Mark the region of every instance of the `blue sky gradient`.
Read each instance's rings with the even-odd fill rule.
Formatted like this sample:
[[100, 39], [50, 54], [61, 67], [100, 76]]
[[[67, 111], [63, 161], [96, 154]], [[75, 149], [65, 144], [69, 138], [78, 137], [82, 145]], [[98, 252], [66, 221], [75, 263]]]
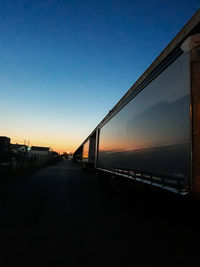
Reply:
[[12, 138], [12, 142], [22, 142], [29, 139], [33, 145], [48, 145], [59, 151], [69, 150], [73, 151], [93, 129], [132, 85], [191, 17], [200, 7], [200, 1], [177, 1], [152, 0], [148, 1], [124, 1], [120, 0], [102, 1], [63, 1], [59, 0], [23, 1], [0, 1], [0, 92], [1, 130], [0, 135], [6, 135]]

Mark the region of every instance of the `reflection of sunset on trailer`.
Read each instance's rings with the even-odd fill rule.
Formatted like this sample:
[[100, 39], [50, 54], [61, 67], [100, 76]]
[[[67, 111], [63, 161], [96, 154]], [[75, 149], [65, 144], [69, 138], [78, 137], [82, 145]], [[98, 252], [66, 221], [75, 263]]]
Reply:
[[99, 124], [89, 136], [74, 153], [74, 158], [81, 158], [84, 166], [89, 165], [102, 172], [139, 181], [181, 194], [193, 193], [194, 194], [200, 194], [200, 88], [200, 11], [198, 11], [186, 25], [130, 89]]

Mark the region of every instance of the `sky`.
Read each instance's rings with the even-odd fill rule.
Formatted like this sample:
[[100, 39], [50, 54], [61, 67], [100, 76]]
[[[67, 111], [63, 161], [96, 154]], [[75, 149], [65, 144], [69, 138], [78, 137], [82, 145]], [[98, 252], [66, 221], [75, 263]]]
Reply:
[[11, 143], [23, 143], [41, 146], [49, 146], [58, 152], [69, 151], [73, 152], [85, 139], [105, 116], [162, 51], [200, 7], [200, 0], [189, 1], [185, 0], [153, 0], [149, 1], [139, 0], [132, 1], [112, 0], [73, 0], [60, 0], [20, 1], [0, 0], [0, 126], [0, 135], [11, 137]]

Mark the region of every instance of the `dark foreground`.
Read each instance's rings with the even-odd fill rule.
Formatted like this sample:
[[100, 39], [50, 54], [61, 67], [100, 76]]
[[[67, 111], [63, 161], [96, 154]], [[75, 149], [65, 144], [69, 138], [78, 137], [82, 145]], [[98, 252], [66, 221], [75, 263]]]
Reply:
[[[93, 173], [84, 173], [79, 165], [67, 159], [54, 166], [49, 167], [36, 173], [30, 177], [6, 186], [1, 186], [1, 250], [0, 266], [76, 266], [172, 266], [200, 266], [199, 251], [200, 233], [196, 215], [193, 218], [187, 208], [184, 215], [184, 207], [176, 207], [177, 212], [169, 212], [173, 206], [173, 201], [167, 206], [162, 206], [159, 200], [154, 201], [153, 205], [144, 197], [137, 198], [137, 196], [130, 201], [101, 186]], [[195, 208], [195, 214], [200, 212]]]

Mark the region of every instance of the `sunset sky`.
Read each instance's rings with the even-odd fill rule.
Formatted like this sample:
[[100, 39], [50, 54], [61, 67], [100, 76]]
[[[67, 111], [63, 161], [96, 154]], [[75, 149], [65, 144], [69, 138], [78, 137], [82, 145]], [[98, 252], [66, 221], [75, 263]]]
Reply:
[[129, 1], [116, 0], [106, 1], [102, 0], [68, 1], [60, 0], [20, 1], [0, 0], [0, 113], [0, 135], [11, 137], [11, 143], [28, 143], [41, 146], [49, 146], [58, 152], [67, 151], [74, 151], [89, 134], [153, 61], [197, 10], [200, 6], [200, 1], [176, 0], [157, 0], [145, 1], [141, 0]]

